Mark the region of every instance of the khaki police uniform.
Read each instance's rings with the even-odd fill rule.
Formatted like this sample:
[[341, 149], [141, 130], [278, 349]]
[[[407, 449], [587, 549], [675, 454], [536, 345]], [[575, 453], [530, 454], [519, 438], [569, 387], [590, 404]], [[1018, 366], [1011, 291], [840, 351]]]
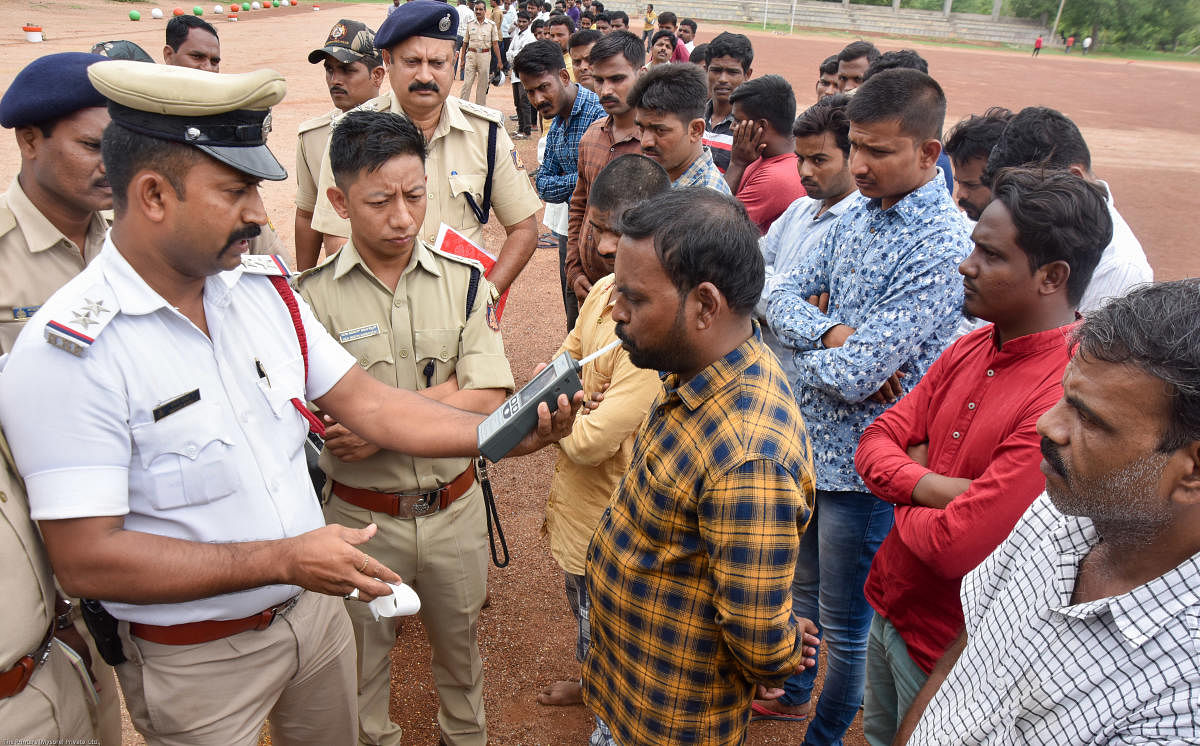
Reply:
[[[72, 650], [51, 637], [56, 597], [55, 585], [42, 541], [31, 519], [27, 499], [4, 438], [0, 434], [0, 567], [5, 568], [0, 580], [0, 650], [0, 741], [65, 743], [65, 739], [79, 739], [81, 743], [99, 736], [96, 726], [96, 696], [81, 660]], [[20, 685], [22, 671], [30, 671], [26, 683]], [[116, 688], [110, 673], [107, 683], [110, 688]], [[20, 686], [20, 692], [12, 692], [14, 686]]]
[[[542, 204], [503, 124], [503, 113], [449, 96], [445, 102], [439, 124], [428, 141], [426, 164], [427, 182], [427, 209], [420, 235], [427, 243], [434, 244], [441, 223], [445, 223], [479, 245], [484, 246], [483, 231], [465, 196], [469, 193], [478, 205], [482, 205], [487, 169], [488, 130], [491, 124], [497, 125], [497, 131], [492, 180], [492, 208], [503, 225], [511, 226], [535, 214]], [[312, 227], [322, 233], [349, 237], [349, 222], [337, 215], [328, 201], [327, 189], [334, 184], [327, 148], [322, 160]], [[359, 108], [404, 114], [391, 89]]]
[[484, 106], [489, 83], [491, 63], [494, 43], [498, 45], [501, 38], [498, 27], [490, 18], [486, 18], [481, 22], [473, 17], [463, 32], [466, 50], [464, 80], [460, 95], [464, 100], [469, 97], [472, 85], [475, 86], [474, 103]]
[[[428, 459], [381, 451], [359, 462], [342, 462], [326, 450], [319, 463], [330, 479], [325, 491], [333, 493], [325, 509], [326, 520], [355, 528], [377, 523], [379, 532], [360, 548], [399, 574], [417, 593], [422, 603], [421, 615], [433, 652], [433, 674], [441, 702], [438, 716], [443, 742], [452, 745], [486, 743], [482, 667], [475, 627], [486, 591], [488, 548], [482, 490], [477, 482], [446, 508], [412, 519], [364, 509], [342, 486], [386, 494], [424, 492], [440, 489], [474, 466], [471, 458]], [[391, 386], [418, 391], [443, 383], [453, 374], [460, 389], [513, 389], [514, 383], [491, 306], [490, 288], [477, 263], [437, 251], [419, 241], [394, 293], [368, 269], [351, 241], [337, 254], [300, 277], [297, 287], [323, 325], [372, 376]], [[390, 678], [389, 653], [396, 641], [392, 619], [374, 620], [363, 603], [347, 601], [358, 644], [360, 744], [400, 744], [400, 729], [388, 717]], [[469, 317], [466, 302], [473, 268], [480, 278]]]
[[340, 112], [335, 108], [319, 116], [306, 120], [299, 125], [296, 152], [296, 167], [295, 171], [297, 186], [295, 201], [297, 209], [312, 213], [317, 202], [317, 190], [320, 177], [321, 159], [327, 147], [331, 131], [331, 123]]
[[25, 323], [55, 291], [80, 272], [99, 253], [109, 224], [98, 212], [92, 216], [84, 246], [79, 247], [61, 233], [31, 202], [14, 177], [7, 192], [0, 196], [0, 278], [0, 355], [10, 351]]
[[[242, 267], [207, 278], [204, 287], [207, 336], [152, 289], [112, 243], [111, 233], [94, 261], [43, 304], [7, 360], [0, 389], [0, 413], [28, 490], [30, 513], [34, 521], [121, 516], [126, 530], [197, 542], [234, 543], [288, 539], [325, 525], [303, 457], [307, 422], [291, 401], [321, 398], [344, 376], [354, 363], [300, 302], [296, 322], [269, 276], [287, 272], [269, 257], [244, 257]], [[126, 660], [116, 667], [132, 722], [151, 744], [257, 745], [260, 727], [269, 714], [275, 744], [352, 743], [356, 729], [353, 634], [342, 600], [282, 583], [183, 602], [135, 604], [98, 599], [115, 620]], [[272, 70], [230, 76], [124, 60], [94, 63], [86, 72], [98, 90], [119, 106], [108, 107], [114, 123], [182, 144], [202, 138], [207, 154], [253, 177], [282, 181], [287, 172], [267, 150], [261, 128], [270, 107], [282, 100], [286, 82]], [[308, 354], [305, 366], [295, 323], [303, 324]], [[231, 113], [240, 121], [235, 134], [229, 124]]]

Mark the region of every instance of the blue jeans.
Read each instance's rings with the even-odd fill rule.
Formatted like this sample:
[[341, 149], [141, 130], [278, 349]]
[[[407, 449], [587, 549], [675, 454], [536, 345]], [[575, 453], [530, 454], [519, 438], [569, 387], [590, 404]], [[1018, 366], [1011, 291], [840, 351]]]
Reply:
[[[893, 525], [893, 506], [868, 493], [818, 491], [812, 520], [801, 540], [793, 587], [793, 608], [796, 616], [813, 620], [818, 626], [827, 658], [827, 666], [822, 691], [806, 733], [805, 743], [814, 746], [838, 746], [863, 701], [867, 639], [874, 613], [864, 596], [864, 585], [875, 553]], [[780, 702], [790, 705], [800, 705], [810, 701], [818, 669], [814, 667], [789, 678], [784, 685], [785, 693]]]

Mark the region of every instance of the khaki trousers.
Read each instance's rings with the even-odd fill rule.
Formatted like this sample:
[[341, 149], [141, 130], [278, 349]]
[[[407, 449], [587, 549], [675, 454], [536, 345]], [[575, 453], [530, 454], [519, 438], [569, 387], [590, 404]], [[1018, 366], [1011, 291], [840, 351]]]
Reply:
[[211, 642], [194, 645], [162, 645], [129, 636], [126, 622], [119, 624], [128, 661], [116, 667], [132, 722], [150, 745], [257, 746], [262, 722], [270, 716], [272, 742], [278, 746], [349, 746], [354, 743], [356, 717], [352, 631], [341, 599], [303, 591], [294, 607], [264, 630], [252, 630]]
[[[24, 690], [16, 696], [0, 700], [0, 743], [64, 743], [70, 740], [85, 743], [98, 738], [95, 708], [88, 692], [81, 663], [78, 669], [59, 642], [54, 641], [47, 661], [38, 667]], [[115, 689], [115, 681], [110, 681], [108, 685]]]
[[[97, 737], [102, 746], [122, 746], [122, 728], [117, 681], [113, 668], [102, 659], [97, 649], [93, 638], [82, 618], [78, 616], [73, 623], [75, 628], [87, 645], [90, 653], [92, 675], [96, 681], [95, 687], [100, 697], [97, 712]], [[81, 600], [73, 597], [71, 602], [78, 606]]]
[[[399, 574], [417, 592], [422, 604], [420, 615], [432, 649], [432, 672], [441, 702], [437, 717], [442, 739], [449, 746], [481, 746], [486, 743], [482, 664], [475, 630], [485, 594], [488, 554], [486, 523], [481, 489], [478, 483], [446, 510], [416, 519], [401, 519], [361, 509], [332, 496], [325, 509], [326, 520], [356, 529], [376, 522], [379, 532], [359, 548]], [[390, 674], [390, 652], [396, 642], [394, 619], [382, 618], [376, 623], [365, 603], [347, 601], [358, 649], [360, 744], [395, 746], [400, 743], [401, 728], [389, 720]]]
[[476, 52], [468, 49], [466, 53], [466, 60], [463, 86], [460, 92], [460, 99], [469, 100], [470, 91], [473, 83], [476, 87], [474, 102], [480, 105], [486, 105], [486, 95], [489, 83], [491, 56], [491, 52]]

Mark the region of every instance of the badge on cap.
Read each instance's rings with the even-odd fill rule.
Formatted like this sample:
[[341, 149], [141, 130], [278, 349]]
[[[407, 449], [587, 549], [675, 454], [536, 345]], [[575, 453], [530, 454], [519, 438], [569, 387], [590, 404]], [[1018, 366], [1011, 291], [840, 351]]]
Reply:
[[444, 33], [448, 31], [451, 25], [451, 19], [448, 13], [439, 21], [438, 27], [440, 31]]
[[346, 31], [345, 26], [339, 23], [332, 29], [329, 35], [329, 40], [335, 40], [339, 39], [345, 35]]

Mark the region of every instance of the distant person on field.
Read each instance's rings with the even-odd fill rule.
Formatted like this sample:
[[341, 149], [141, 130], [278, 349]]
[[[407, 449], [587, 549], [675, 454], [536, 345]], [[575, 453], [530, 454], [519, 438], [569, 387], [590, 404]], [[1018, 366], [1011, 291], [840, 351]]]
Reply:
[[1082, 43], [1082, 52], [1085, 56], [1088, 54], [1092, 45], [1093, 41], [1092, 36], [1087, 36], [1089, 37], [1085, 37]]
[[657, 19], [657, 15], [652, 4], [647, 4], [645, 10], [643, 18], [643, 34], [642, 36], [643, 42], [646, 46], [646, 50], [648, 53], [650, 49], [649, 42], [651, 36], [654, 31]]
[[1035, 57], [1039, 55], [1041, 50], [1043, 46], [1043, 38], [1040, 34], [1036, 39], [1034, 43], [1032, 55]]
[[1154, 281], [1153, 272], [1140, 243], [1126, 222], [1116, 209], [1111, 189], [1092, 172], [1090, 151], [1077, 126], [1067, 117], [1058, 111], [1044, 107], [1027, 107], [1013, 117], [992, 150], [982, 176], [983, 183], [990, 184], [1002, 168], [1029, 164], [1045, 168], [1068, 170], [1103, 187], [1107, 194], [1107, 202], [1113, 225], [1112, 241], [1105, 250], [1079, 306], [1079, 311], [1086, 315], [1103, 305], [1108, 299], [1125, 295], [1134, 285]]
[[[657, 371], [635, 366], [624, 348], [617, 347], [585, 366], [580, 374], [585, 391], [605, 391], [604, 407], [578, 419], [570, 435], [561, 441], [550, 490], [542, 532], [549, 537], [551, 553], [564, 573], [568, 603], [577, 622], [576, 659], [583, 663], [589, 644], [590, 603], [584, 575], [588, 545], [612, 496], [629, 467], [636, 435], [652, 401], [663, 388]], [[589, 197], [589, 219], [601, 259], [611, 272], [596, 282], [580, 309], [579, 318], [554, 357], [566, 351], [578, 360], [617, 340], [612, 312], [618, 296], [612, 271], [620, 238], [617, 228], [624, 213], [654, 195], [668, 190], [671, 182], [662, 167], [644, 156], [627, 154], [609, 163], [596, 179]], [[557, 681], [544, 688], [537, 700], [542, 705], [572, 705], [582, 703], [581, 681]]]
[[1069, 54], [1075, 42], [1075, 36], [1071, 35], [1066, 39], [1065, 48], [1065, 53]]
[[805, 195], [798, 170], [792, 128], [796, 106], [794, 93], [785, 79], [777, 75], [769, 75], [747, 81], [736, 88], [730, 98], [735, 119], [738, 123], [735, 127], [731, 163], [724, 176], [736, 198], [742, 203], [751, 219], [764, 235], [775, 220], [797, 199]]

